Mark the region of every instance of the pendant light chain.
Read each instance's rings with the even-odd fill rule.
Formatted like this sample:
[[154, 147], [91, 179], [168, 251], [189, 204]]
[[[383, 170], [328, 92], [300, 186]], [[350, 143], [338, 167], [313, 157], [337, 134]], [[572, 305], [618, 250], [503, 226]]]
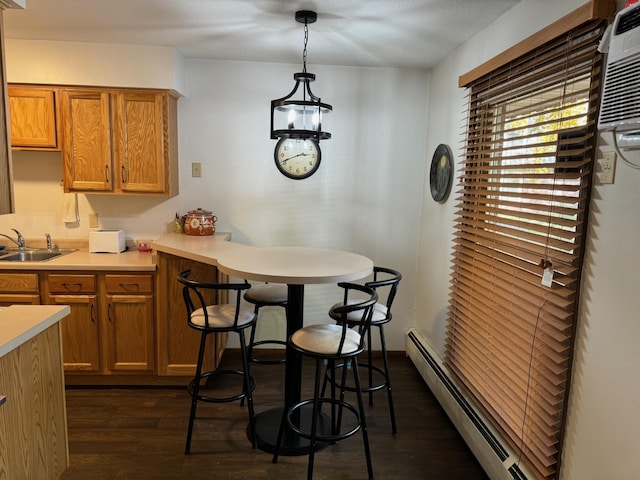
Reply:
[[303, 60], [303, 72], [305, 73], [307, 72], [306, 67], [307, 50], [308, 34], [308, 27], [307, 20], [305, 20], [304, 25], [304, 39]]

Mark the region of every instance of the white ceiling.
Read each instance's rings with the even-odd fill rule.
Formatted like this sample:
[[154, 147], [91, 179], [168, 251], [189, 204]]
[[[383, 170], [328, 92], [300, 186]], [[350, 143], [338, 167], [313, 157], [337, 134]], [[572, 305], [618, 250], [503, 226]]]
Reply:
[[307, 64], [368, 66], [387, 66], [429, 68], [457, 46], [470, 38], [521, 0], [190, 0], [26, 0], [27, 10], [7, 10], [4, 15], [5, 37], [13, 39], [32, 39], [96, 43], [168, 46], [175, 47], [187, 57], [217, 59], [292, 63], [302, 62], [303, 25], [294, 20], [295, 11], [304, 9], [318, 11], [318, 22], [309, 25]]

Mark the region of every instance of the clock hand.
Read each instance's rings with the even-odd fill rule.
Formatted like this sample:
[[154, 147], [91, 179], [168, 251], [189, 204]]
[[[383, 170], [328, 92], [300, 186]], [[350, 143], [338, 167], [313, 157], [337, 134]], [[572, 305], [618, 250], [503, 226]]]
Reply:
[[308, 154], [303, 152], [298, 154], [283, 160], [283, 163], [294, 158], [301, 156], [306, 156], [310, 154]]

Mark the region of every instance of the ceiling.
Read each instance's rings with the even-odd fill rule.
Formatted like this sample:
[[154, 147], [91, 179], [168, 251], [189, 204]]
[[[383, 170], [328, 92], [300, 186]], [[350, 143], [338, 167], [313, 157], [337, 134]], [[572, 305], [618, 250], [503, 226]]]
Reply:
[[291, 63], [301, 62], [305, 28], [294, 20], [296, 10], [315, 10], [318, 14], [318, 22], [309, 25], [307, 64], [429, 68], [520, 1], [514, 0], [203, 0], [26, 0], [27, 10], [8, 9], [4, 15], [5, 37], [12, 39], [30, 39], [98, 43], [147, 45], [175, 47], [187, 57], [196, 58]]

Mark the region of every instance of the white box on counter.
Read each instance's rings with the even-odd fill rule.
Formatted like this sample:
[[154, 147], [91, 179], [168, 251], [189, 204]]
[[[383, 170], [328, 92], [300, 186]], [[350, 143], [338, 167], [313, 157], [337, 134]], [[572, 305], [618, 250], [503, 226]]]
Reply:
[[93, 231], [89, 233], [89, 253], [119, 253], [126, 250], [125, 236], [123, 230], [99, 230], [97, 231]]

